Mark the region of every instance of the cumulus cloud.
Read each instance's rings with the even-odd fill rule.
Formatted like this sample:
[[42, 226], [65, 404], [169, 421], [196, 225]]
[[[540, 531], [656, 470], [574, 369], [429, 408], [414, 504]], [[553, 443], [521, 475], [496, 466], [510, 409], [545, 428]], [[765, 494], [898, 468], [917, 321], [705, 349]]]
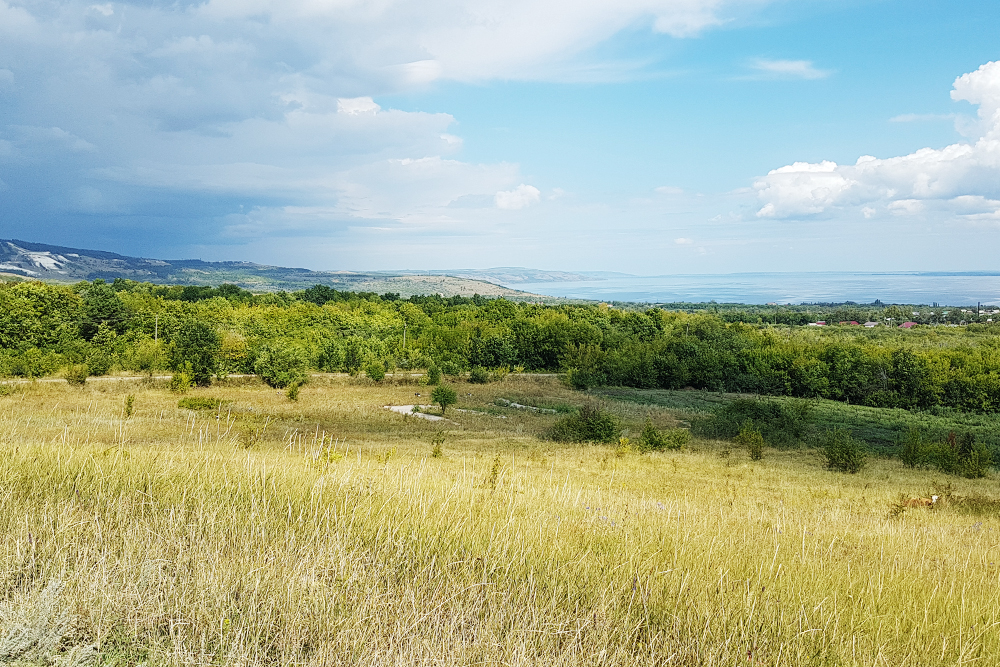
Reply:
[[[383, 95], [411, 92], [436, 81], [528, 80], [626, 76], [629, 70], [592, 62], [586, 54], [622, 30], [644, 29], [678, 37], [692, 36], [721, 23], [742, 7], [758, 7], [767, 0], [388, 0], [376, 3], [258, 0], [84, 2], [80, 0], [0, 0], [0, 176], [9, 186], [0, 197], [0, 209], [24, 226], [7, 232], [46, 236], [86, 227], [99, 245], [101, 224], [117, 240], [123, 227], [142, 226], [144, 236], [190, 235], [206, 242], [221, 227], [256, 210], [256, 221], [283, 220], [274, 228], [316, 223], [325, 215], [328, 227], [452, 220], [458, 210], [486, 215], [527, 208], [541, 197], [512, 164], [475, 165], [458, 159], [463, 146], [450, 115], [389, 110], [375, 102]], [[106, 214], [83, 221], [72, 217], [72, 211]], [[256, 222], [245, 229], [266, 229]]]
[[775, 78], [804, 79], [809, 80], [826, 78], [833, 72], [816, 68], [811, 60], [780, 60], [756, 59], [749, 66], [757, 72], [756, 77], [761, 78]]
[[367, 97], [349, 98], [341, 98], [337, 100], [337, 112], [352, 115], [365, 114], [374, 114], [381, 110], [380, 106], [371, 99], [373, 98]]
[[967, 213], [969, 198], [981, 203], [1000, 199], [1000, 61], [985, 64], [976, 71], [962, 75], [955, 80], [951, 98], [957, 101], [966, 101], [979, 106], [975, 142], [953, 144], [940, 149], [925, 148], [908, 155], [883, 159], [863, 155], [852, 165], [839, 165], [833, 162], [809, 163], [799, 162], [773, 170], [753, 184], [761, 205], [756, 216], [763, 218], [788, 218], [822, 214], [838, 208], [863, 207], [864, 217], [873, 217], [879, 209], [898, 215], [915, 215], [929, 209], [959, 216], [991, 214], [1000, 210]]
[[497, 208], [504, 210], [516, 210], [524, 208], [539, 201], [540, 197], [540, 191], [533, 186], [522, 183], [512, 190], [508, 191], [500, 191], [496, 192], [494, 200]]

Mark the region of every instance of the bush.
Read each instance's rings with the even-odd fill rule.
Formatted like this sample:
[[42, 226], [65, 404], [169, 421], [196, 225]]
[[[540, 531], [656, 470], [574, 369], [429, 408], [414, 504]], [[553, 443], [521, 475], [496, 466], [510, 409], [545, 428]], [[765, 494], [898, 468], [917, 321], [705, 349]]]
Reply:
[[267, 346], [261, 349], [254, 367], [257, 374], [269, 387], [284, 389], [294, 384], [304, 384], [308, 379], [308, 359], [304, 353], [297, 349], [288, 347], [275, 347]]
[[956, 474], [971, 478], [980, 478], [986, 475], [993, 463], [992, 454], [986, 443], [979, 441], [974, 433], [968, 431], [957, 436], [955, 432], [950, 432], [944, 442], [926, 442], [918, 429], [912, 428], [904, 434], [899, 447], [899, 456], [902, 462], [909, 467], [931, 467], [950, 474]]
[[301, 383], [293, 383], [287, 388], [286, 392], [286, 396], [289, 400], [294, 401], [298, 401], [299, 395], [302, 385]]
[[87, 365], [83, 364], [77, 364], [69, 367], [65, 373], [65, 378], [68, 384], [79, 386], [84, 386], [90, 374]]
[[741, 428], [740, 433], [735, 437], [734, 442], [737, 446], [747, 449], [751, 460], [756, 461], [763, 460], [765, 442], [760, 430], [754, 425], [753, 421], [748, 419], [744, 423]]
[[604, 412], [592, 406], [585, 406], [578, 414], [568, 416], [556, 422], [547, 434], [550, 439], [561, 442], [598, 442], [607, 443], [614, 442], [619, 438], [622, 426], [619, 418], [614, 415]]
[[185, 370], [176, 371], [172, 376], [169, 387], [172, 392], [179, 393], [184, 393], [190, 389], [194, 383], [190, 371], [190, 365], [187, 365]]
[[366, 375], [372, 380], [376, 382], [381, 382], [385, 377], [386, 373], [384, 363], [376, 361], [371, 361], [365, 365], [364, 370]]
[[600, 386], [604, 384], [605, 378], [598, 373], [588, 369], [578, 368], [571, 368], [566, 373], [564, 380], [567, 385], [578, 390], [586, 390], [592, 387]]
[[432, 365], [428, 367], [427, 372], [425, 377], [427, 385], [436, 385], [440, 383], [441, 379], [441, 369], [437, 366], [432, 364]]
[[656, 429], [648, 417], [640, 436], [638, 449], [642, 452], [679, 449], [685, 445], [690, 440], [690, 433], [685, 429], [671, 429], [665, 432]]
[[432, 392], [431, 397], [433, 402], [441, 406], [442, 415], [445, 414], [447, 406], [457, 402], [457, 392], [453, 388], [443, 385], [438, 385]]
[[848, 431], [839, 428], [835, 428], [825, 433], [823, 450], [827, 463], [827, 467], [833, 470], [854, 474], [860, 472], [867, 463], [867, 454], [863, 444], [852, 437]]
[[440, 368], [443, 374], [447, 376], [458, 376], [461, 372], [461, 367], [456, 362], [448, 360], [440, 362]]
[[480, 366], [475, 366], [470, 370], [469, 383], [485, 384], [490, 381], [490, 374], [486, 369]]
[[696, 421], [692, 426], [696, 433], [705, 437], [724, 439], [732, 439], [739, 435], [745, 423], [750, 420], [759, 431], [766, 444], [776, 447], [789, 447], [798, 444], [804, 435], [811, 406], [806, 400], [799, 400], [783, 402], [768, 400], [741, 398], [728, 403], [719, 409], [709, 418]]
[[973, 433], [967, 432], [962, 434], [958, 439], [956, 450], [957, 455], [959, 472], [966, 478], [981, 478], [986, 475], [993, 463], [990, 449], [983, 443], [978, 441]]

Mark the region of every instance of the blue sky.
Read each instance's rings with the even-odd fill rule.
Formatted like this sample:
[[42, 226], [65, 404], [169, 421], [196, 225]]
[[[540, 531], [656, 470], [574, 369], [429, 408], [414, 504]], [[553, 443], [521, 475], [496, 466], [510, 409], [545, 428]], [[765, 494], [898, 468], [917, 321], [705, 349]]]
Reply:
[[561, 0], [539, 1], [397, 0], [229, 0], [112, 3], [0, 0], [0, 236], [168, 258], [241, 259], [319, 269], [369, 269], [519, 266], [568, 270], [612, 270], [643, 274], [794, 270], [994, 270], [1000, 245], [1000, 61], [1000, 3], [983, 1], [811, 0]]

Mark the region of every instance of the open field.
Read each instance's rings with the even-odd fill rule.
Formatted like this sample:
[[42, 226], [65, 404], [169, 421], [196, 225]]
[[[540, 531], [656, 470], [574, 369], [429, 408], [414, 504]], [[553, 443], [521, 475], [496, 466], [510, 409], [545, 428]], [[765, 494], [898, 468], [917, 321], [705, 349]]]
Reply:
[[[990, 665], [1000, 656], [1000, 494], [995, 476], [972, 481], [903, 467], [896, 460], [876, 459], [858, 476], [826, 471], [814, 450], [768, 451], [760, 463], [726, 443], [694, 440], [686, 450], [642, 455], [612, 446], [560, 445], [539, 438], [567, 410], [591, 400], [620, 415], [635, 434], [647, 417], [663, 428], [688, 414], [683, 409], [600, 398], [563, 388], [554, 378], [508, 376], [501, 384], [457, 384], [459, 402], [446, 425], [402, 416], [381, 407], [428, 402], [429, 390], [411, 379], [383, 385], [352, 378], [320, 378], [303, 388], [297, 403], [251, 379], [234, 379], [186, 395], [223, 401], [216, 410], [183, 410], [162, 381], [90, 382], [82, 390], [55, 383], [18, 385], [0, 400], [0, 659], [36, 663], [147, 665], [411, 665]], [[934, 509], [892, 509], [900, 498], [943, 495]], [[498, 406], [497, 398], [554, 409], [556, 414]], [[432, 440], [443, 437], [443, 457], [432, 457]]]

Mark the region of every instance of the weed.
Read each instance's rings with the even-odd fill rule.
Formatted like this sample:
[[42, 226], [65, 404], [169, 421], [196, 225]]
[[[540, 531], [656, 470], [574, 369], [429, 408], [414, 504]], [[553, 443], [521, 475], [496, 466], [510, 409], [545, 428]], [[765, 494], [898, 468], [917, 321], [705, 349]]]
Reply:
[[398, 450], [394, 447], [386, 450], [377, 455], [377, 459], [381, 464], [386, 465], [396, 454]]
[[136, 398], [134, 394], [130, 394], [126, 396], [124, 408], [124, 415], [125, 419], [129, 419], [133, 416], [135, 409], [135, 402]]
[[495, 491], [498, 482], [499, 476], [502, 470], [502, 462], [499, 454], [497, 454], [494, 459], [489, 473], [486, 478], [485, 482], [485, 486]]
[[294, 382], [289, 385], [286, 391], [286, 396], [289, 400], [294, 401], [298, 401], [300, 391], [302, 387], [302, 383], [298, 382]]
[[433, 458], [443, 458], [443, 445], [445, 441], [445, 436], [444, 432], [440, 432], [434, 436], [431, 441], [432, 447], [432, 452], [431, 454]]

